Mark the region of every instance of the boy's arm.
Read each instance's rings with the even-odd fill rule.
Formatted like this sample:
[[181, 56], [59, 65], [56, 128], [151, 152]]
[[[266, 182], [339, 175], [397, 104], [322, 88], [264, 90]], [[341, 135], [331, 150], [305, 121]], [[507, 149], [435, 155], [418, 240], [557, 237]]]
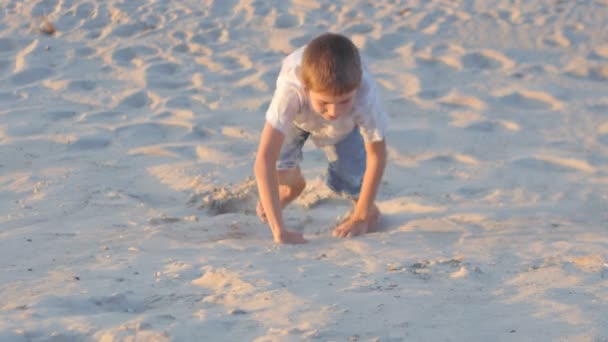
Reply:
[[261, 203], [263, 207], [275, 242], [280, 243], [297, 243], [306, 242], [300, 234], [295, 232], [291, 232], [286, 229], [283, 221], [282, 212], [278, 190], [278, 179], [276, 169], [276, 165], [284, 138], [283, 133], [266, 123], [262, 132], [255, 162], [254, 171], [256, 179]]
[[367, 143], [365, 144], [366, 154], [366, 168], [362, 183], [360, 194], [352, 215], [351, 220], [355, 222], [360, 221], [367, 221], [370, 215], [370, 211], [374, 203], [377, 192], [380, 185], [383, 174], [386, 164], [386, 144], [384, 140]]

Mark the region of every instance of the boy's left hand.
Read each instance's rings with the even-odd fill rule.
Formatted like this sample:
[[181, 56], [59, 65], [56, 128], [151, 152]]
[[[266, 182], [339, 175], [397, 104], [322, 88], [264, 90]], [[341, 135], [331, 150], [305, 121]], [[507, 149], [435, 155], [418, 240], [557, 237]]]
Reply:
[[358, 220], [356, 221], [349, 218], [339, 225], [336, 228], [333, 232], [333, 236], [342, 238], [347, 237], [352, 237], [368, 233], [370, 230], [369, 221], [362, 221]]
[[360, 216], [356, 216], [352, 211], [348, 218], [337, 226], [333, 233], [333, 236], [342, 238], [347, 237], [352, 237], [364, 234], [373, 232], [377, 230], [378, 222], [380, 216], [380, 212], [377, 206], [374, 204], [372, 208], [369, 216], [365, 219], [361, 219]]

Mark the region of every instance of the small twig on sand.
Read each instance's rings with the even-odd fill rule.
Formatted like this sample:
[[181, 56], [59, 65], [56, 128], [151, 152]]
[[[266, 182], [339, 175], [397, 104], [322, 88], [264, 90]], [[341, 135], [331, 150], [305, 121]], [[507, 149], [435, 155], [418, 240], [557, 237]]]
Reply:
[[42, 23], [39, 28], [41, 32], [46, 34], [48, 35], [52, 35], [56, 32], [56, 28], [55, 27], [49, 20], [46, 16], [42, 16]]

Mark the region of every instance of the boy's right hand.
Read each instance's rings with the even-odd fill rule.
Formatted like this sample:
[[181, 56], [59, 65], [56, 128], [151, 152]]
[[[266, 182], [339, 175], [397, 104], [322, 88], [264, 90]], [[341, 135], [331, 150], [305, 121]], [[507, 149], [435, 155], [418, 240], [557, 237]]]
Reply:
[[275, 243], [284, 244], [301, 244], [309, 242], [305, 238], [304, 240], [303, 234], [299, 232], [285, 230], [281, 232], [274, 236], [274, 241]]

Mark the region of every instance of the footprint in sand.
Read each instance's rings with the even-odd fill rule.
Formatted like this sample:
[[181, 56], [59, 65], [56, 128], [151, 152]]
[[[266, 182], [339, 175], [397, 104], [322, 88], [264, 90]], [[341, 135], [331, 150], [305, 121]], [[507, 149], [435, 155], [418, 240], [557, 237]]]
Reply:
[[166, 62], [159, 63], [149, 66], [146, 70], [146, 85], [151, 88], [156, 89], [180, 89], [191, 85], [191, 80], [187, 79], [181, 80], [179, 73], [181, 69], [180, 65], [176, 63]]

